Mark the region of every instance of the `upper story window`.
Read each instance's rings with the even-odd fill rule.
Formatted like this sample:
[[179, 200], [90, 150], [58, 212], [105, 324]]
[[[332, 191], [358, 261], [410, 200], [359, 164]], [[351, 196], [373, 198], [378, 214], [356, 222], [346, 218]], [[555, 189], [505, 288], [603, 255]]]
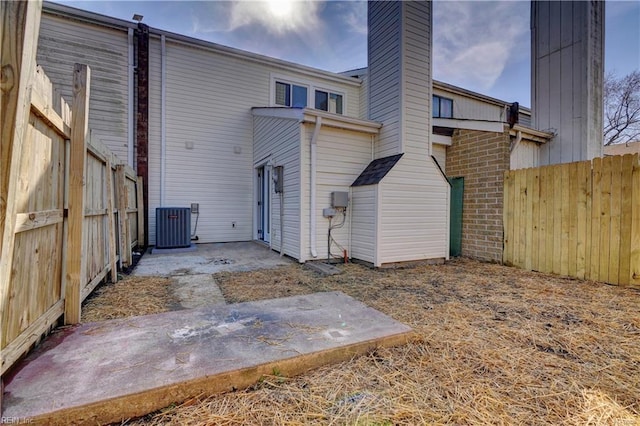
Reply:
[[326, 111], [338, 114], [343, 114], [343, 96], [340, 94], [319, 90], [315, 90], [315, 109]]
[[453, 118], [453, 100], [436, 95], [433, 95], [432, 100], [432, 114], [433, 118]]
[[286, 82], [276, 81], [275, 86], [275, 104], [283, 106], [298, 108], [303, 108], [307, 106], [307, 101], [308, 97], [307, 93], [308, 89], [305, 86], [287, 83]]
[[292, 76], [280, 75], [271, 75], [271, 93], [270, 104], [274, 106], [279, 106], [295, 108], [312, 108], [337, 114], [344, 114], [346, 107], [346, 95], [336, 87], [329, 86], [329, 87], [319, 85], [310, 80], [300, 79]]

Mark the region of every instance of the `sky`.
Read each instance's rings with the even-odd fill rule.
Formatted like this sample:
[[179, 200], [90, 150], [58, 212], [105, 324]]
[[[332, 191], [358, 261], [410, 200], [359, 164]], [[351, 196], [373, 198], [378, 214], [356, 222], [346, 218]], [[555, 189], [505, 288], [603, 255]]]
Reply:
[[[329, 71], [338, 72], [367, 66], [367, 6], [365, 1], [328, 1], [288, 0], [253, 1], [108, 1], [98, 0], [80, 1], [59, 0], [55, 2], [130, 21], [134, 13], [143, 15], [143, 22], [149, 26]], [[509, 102], [517, 101], [524, 106], [530, 106], [530, 4], [529, 0], [470, 1], [440, 0], [433, 4], [433, 78]], [[622, 76], [640, 68], [640, 0], [631, 1], [607, 0], [605, 14], [605, 71]]]

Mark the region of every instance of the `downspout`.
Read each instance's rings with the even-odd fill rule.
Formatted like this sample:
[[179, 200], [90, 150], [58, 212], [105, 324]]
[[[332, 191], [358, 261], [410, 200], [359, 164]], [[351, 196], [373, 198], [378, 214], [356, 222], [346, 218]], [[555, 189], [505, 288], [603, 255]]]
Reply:
[[316, 178], [317, 160], [316, 156], [317, 144], [317, 139], [319, 135], [322, 123], [322, 119], [320, 116], [316, 116], [315, 128], [312, 135], [310, 149], [311, 158], [310, 181], [311, 188], [310, 189], [310, 242], [311, 254], [313, 258], [317, 258], [316, 241]]
[[160, 206], [166, 206], [166, 172], [166, 40], [165, 35], [161, 35], [161, 126], [160, 130], [161, 136], [161, 148], [160, 171]]
[[133, 126], [134, 120], [134, 75], [135, 71], [134, 54], [134, 29], [129, 27], [128, 32], [128, 108], [127, 131], [127, 143], [128, 149], [127, 158], [127, 162], [130, 166], [134, 166], [134, 130]]

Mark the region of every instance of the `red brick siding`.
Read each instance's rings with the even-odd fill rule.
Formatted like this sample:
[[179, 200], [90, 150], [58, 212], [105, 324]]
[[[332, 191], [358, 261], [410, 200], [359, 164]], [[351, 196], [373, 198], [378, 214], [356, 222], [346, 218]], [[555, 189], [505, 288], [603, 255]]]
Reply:
[[504, 171], [509, 169], [510, 160], [509, 139], [508, 132], [500, 133], [465, 130], [456, 130], [452, 138], [452, 145], [447, 148], [446, 173], [448, 177], [464, 177], [463, 216], [462, 255], [483, 260], [501, 262], [503, 246], [503, 185]]

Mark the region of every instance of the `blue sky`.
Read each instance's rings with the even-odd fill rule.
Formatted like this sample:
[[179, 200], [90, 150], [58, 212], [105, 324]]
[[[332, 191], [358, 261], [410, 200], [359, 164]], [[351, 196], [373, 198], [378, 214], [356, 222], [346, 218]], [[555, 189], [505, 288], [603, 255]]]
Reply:
[[[243, 1], [74, 1], [64, 0], [59, 3], [127, 20], [137, 13], [144, 16], [143, 22], [154, 27], [318, 68], [337, 72], [366, 66], [366, 30], [367, 8], [365, 1], [326, 1], [276, 0], [263, 2]], [[434, 78], [507, 101], [517, 101], [526, 106], [530, 106], [530, 62], [529, 1], [463, 1], [445, 0], [434, 2], [434, 41], [433, 64]], [[640, 68], [640, 1], [615, 1], [606, 1], [605, 71], [614, 71], [620, 76]]]

